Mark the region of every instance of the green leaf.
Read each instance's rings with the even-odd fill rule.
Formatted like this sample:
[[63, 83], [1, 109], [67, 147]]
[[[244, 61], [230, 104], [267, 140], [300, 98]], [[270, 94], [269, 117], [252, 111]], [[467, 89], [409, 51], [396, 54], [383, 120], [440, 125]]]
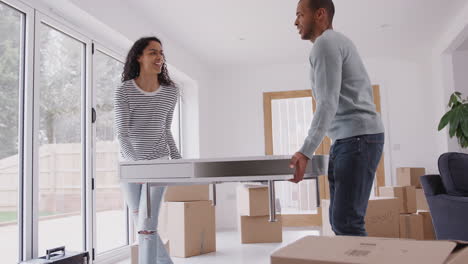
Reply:
[[450, 138], [451, 136], [452, 138], [455, 134], [457, 130], [461, 119], [463, 118], [462, 113], [460, 108], [456, 108], [452, 110], [453, 112], [449, 121], [450, 126], [449, 131]]
[[456, 133], [455, 134], [457, 138], [461, 138], [465, 136], [464, 135], [463, 131], [461, 127], [461, 125], [456, 129]]
[[461, 128], [463, 132], [464, 136], [468, 138], [468, 116], [467, 118], [463, 119], [461, 123]]
[[449, 101], [449, 105], [448, 106], [453, 109], [458, 106], [462, 103], [461, 94], [460, 92], [454, 92], [451, 96]]
[[460, 137], [458, 141], [461, 147], [464, 148], [468, 148], [468, 138], [466, 137]]
[[446, 127], [449, 122], [449, 121], [451, 117], [452, 110], [449, 111], [441, 118], [438, 128], [439, 131], [443, 129], [445, 127]]

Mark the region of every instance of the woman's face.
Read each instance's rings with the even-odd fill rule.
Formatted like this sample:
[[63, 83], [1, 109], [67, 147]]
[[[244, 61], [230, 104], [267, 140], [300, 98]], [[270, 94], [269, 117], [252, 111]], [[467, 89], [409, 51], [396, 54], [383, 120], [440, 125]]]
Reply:
[[162, 47], [160, 43], [156, 41], [150, 41], [146, 48], [143, 51], [142, 55], [138, 59], [140, 66], [140, 72], [144, 72], [147, 74], [160, 74], [164, 63], [164, 55]]

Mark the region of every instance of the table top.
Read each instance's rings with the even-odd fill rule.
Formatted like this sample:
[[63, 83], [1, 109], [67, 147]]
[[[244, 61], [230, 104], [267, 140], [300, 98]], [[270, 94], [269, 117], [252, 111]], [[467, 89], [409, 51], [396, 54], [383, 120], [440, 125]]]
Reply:
[[[292, 156], [280, 155], [273, 156], [239, 157], [201, 159], [156, 160], [122, 162], [119, 163], [119, 172], [121, 180], [125, 182], [141, 182], [164, 183], [184, 183], [199, 184], [221, 182], [236, 182], [282, 180], [288, 180], [293, 178], [294, 169], [289, 168], [289, 162]], [[315, 178], [321, 175], [326, 175], [328, 168], [328, 156], [324, 155], [316, 155], [309, 161], [310, 163], [306, 170], [305, 178]]]

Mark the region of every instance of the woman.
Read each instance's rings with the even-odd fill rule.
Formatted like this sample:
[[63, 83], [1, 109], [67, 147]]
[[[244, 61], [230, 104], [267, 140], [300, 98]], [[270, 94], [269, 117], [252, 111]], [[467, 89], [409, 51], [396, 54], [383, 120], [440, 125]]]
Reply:
[[[117, 137], [120, 145], [120, 153], [123, 160], [130, 161], [164, 159], [181, 159], [180, 155], [171, 132], [171, 126], [174, 109], [177, 102], [179, 93], [178, 89], [168, 74], [161, 42], [157, 37], [144, 37], [135, 42], [128, 54], [122, 76], [122, 84], [115, 90], [115, 121]], [[127, 204], [132, 213], [138, 231], [139, 251], [139, 264], [173, 264], [157, 232], [157, 224], [160, 205], [165, 187], [150, 187], [151, 209], [151, 217], [146, 217], [146, 190], [140, 183], [122, 183], [122, 187]]]

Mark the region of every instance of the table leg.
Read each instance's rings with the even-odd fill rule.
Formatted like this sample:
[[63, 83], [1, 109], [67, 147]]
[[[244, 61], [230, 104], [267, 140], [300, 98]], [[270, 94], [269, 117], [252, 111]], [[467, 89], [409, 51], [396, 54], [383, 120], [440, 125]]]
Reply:
[[147, 212], [146, 217], [149, 219], [151, 216], [151, 199], [150, 194], [151, 196], [150, 189], [151, 188], [149, 183], [145, 183], [146, 193], [147, 206], [147, 210], [146, 210]]
[[216, 191], [216, 183], [213, 183], [212, 186], [213, 199], [212, 204], [214, 206], [216, 206], [216, 198], [217, 200]]
[[275, 222], [277, 221], [276, 216], [276, 202], [274, 181], [273, 180], [269, 180], [268, 182], [269, 196], [269, 205], [270, 217], [269, 221], [271, 222]]

